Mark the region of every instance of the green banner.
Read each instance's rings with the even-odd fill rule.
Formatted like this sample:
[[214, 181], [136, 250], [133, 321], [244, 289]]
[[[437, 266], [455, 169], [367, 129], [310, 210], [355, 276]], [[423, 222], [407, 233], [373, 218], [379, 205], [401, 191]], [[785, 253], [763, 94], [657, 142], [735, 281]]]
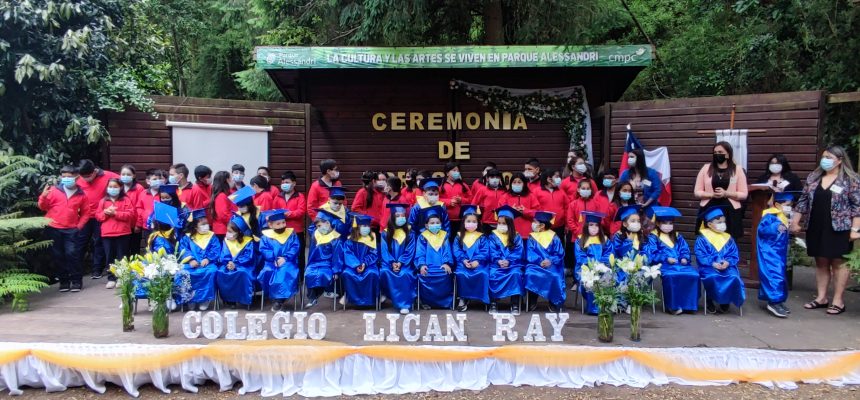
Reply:
[[439, 47], [256, 47], [256, 65], [258, 69], [323, 69], [346, 68], [497, 68], [520, 67], [600, 67], [649, 66], [653, 57], [652, 48], [648, 45], [627, 45], [623, 46], [461, 46]]

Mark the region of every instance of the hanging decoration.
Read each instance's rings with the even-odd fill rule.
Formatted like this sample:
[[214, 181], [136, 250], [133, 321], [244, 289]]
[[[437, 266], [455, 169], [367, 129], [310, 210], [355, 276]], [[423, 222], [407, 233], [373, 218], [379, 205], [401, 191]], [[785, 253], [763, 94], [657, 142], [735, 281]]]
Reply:
[[570, 141], [569, 151], [586, 157], [593, 162], [593, 153], [591, 143], [591, 128], [590, 115], [584, 88], [579, 86], [537, 89], [518, 89], [495, 86], [480, 85], [459, 80], [451, 80], [451, 90], [462, 90], [466, 96], [476, 99], [484, 105], [499, 111], [522, 114], [527, 117], [542, 121], [546, 119], [557, 119], [564, 120], [564, 129]]

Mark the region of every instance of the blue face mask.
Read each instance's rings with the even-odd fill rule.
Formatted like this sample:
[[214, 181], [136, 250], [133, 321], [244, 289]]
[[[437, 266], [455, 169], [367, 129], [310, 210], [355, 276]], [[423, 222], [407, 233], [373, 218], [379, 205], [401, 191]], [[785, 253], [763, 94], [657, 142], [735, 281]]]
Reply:
[[523, 185], [521, 184], [513, 184], [512, 183], [511, 188], [514, 193], [521, 193], [523, 189]]
[[280, 186], [281, 190], [285, 192], [290, 192], [292, 188], [292, 184], [290, 183], [282, 183]]
[[368, 226], [360, 226], [359, 232], [361, 236], [366, 236], [370, 235], [371, 232], [371, 228]]
[[827, 158], [822, 158], [820, 161], [820, 166], [823, 170], [828, 171], [832, 170], [833, 169], [835, 165], [835, 161], [833, 159]]
[[628, 192], [621, 192], [620, 194], [619, 192], [619, 197], [623, 200], [627, 201], [631, 199], [632, 197], [632, 193]]
[[120, 192], [120, 188], [107, 188], [107, 194], [112, 197], [116, 197], [118, 196]]
[[399, 216], [401, 217], [396, 217], [395, 222], [395, 224], [399, 227], [405, 226], [407, 221], [406, 217]]
[[233, 177], [234, 182], [243, 182], [245, 176], [242, 174], [232, 174], [232, 179]]
[[610, 179], [603, 179], [602, 183], [605, 188], [609, 188], [614, 184], [614, 180]]
[[132, 182], [134, 178], [133, 176], [122, 176], [121, 175], [120, 180], [123, 184], [128, 184]]
[[461, 179], [461, 175], [460, 172], [456, 171], [450, 171], [451, 179], [456, 181]]
[[75, 178], [73, 177], [62, 177], [60, 181], [62, 186], [66, 188], [66, 189], [70, 189], [75, 186]]
[[169, 183], [172, 184], [176, 184], [178, 183], [178, 179], [174, 175], [170, 175], [168, 179]]
[[440, 231], [441, 231], [441, 224], [429, 224], [427, 228], [431, 233], [436, 234]]

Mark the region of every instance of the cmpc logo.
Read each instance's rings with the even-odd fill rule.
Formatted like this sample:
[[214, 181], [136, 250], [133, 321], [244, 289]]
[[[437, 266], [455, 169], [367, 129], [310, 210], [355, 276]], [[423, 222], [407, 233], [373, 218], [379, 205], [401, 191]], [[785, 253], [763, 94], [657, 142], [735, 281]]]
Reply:
[[608, 61], [613, 62], [617, 62], [625, 64], [632, 62], [637, 61], [639, 57], [643, 56], [647, 51], [646, 47], [641, 47], [633, 54], [613, 54], [608, 56]]

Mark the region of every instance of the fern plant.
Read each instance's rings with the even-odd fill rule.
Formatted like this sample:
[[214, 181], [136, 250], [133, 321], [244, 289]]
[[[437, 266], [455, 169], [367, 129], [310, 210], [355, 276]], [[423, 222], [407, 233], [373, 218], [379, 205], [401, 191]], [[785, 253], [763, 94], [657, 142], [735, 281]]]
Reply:
[[852, 277], [860, 283], [860, 248], [855, 248], [846, 256], [844, 265], [848, 268], [850, 272]]
[[48, 278], [42, 275], [36, 274], [28, 270], [25, 255], [35, 252], [47, 250], [51, 245], [51, 240], [35, 240], [27, 236], [35, 232], [40, 231], [47, 225], [48, 221], [45, 217], [23, 217], [23, 211], [14, 212], [0, 215], [0, 302], [11, 300], [11, 306], [14, 311], [26, 311], [29, 307], [28, 296], [37, 293], [48, 286]]

